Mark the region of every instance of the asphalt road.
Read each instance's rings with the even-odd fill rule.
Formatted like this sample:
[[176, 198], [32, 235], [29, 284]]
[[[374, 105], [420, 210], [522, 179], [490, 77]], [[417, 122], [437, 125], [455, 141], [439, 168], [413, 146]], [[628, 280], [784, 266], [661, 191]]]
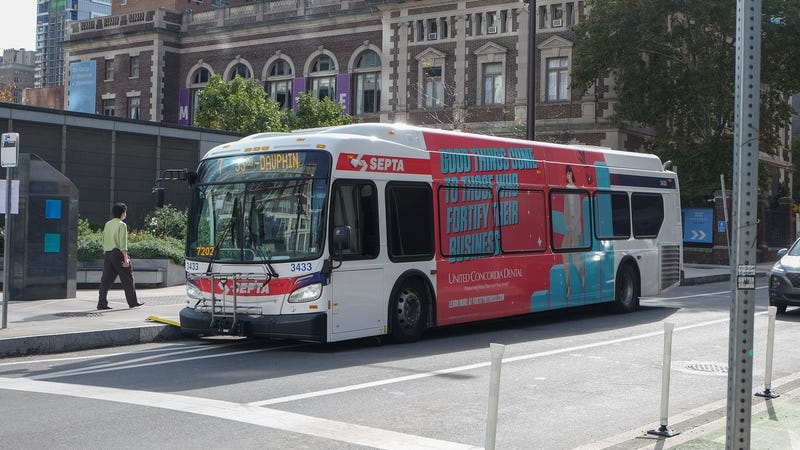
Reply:
[[[677, 288], [658, 298], [644, 299], [641, 311], [619, 316], [594, 308], [437, 329], [415, 344], [383, 345], [373, 339], [334, 344], [272, 343], [225, 338], [181, 341], [0, 361], [0, 446], [10, 448], [208, 448], [329, 449], [380, 448], [465, 448], [484, 447], [490, 372], [490, 343], [504, 344], [496, 443], [498, 449], [642, 448], [654, 441], [635, 437], [659, 422], [664, 321], [675, 323], [669, 405], [671, 424], [679, 431], [709, 417], [726, 400], [730, 288], [729, 282]], [[778, 317], [772, 380], [800, 373], [800, 309]], [[757, 289], [754, 360], [754, 391], [763, 390], [767, 320], [766, 288]]]

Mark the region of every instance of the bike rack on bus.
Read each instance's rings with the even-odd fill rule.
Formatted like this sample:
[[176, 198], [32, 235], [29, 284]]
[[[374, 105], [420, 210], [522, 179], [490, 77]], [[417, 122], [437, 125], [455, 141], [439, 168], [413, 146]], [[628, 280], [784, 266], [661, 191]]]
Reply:
[[[187, 279], [191, 281], [199, 281], [208, 280], [210, 283], [211, 305], [206, 305], [206, 297], [201, 300], [202, 306], [197, 307], [198, 312], [205, 312], [210, 314], [210, 327], [214, 328], [217, 323], [230, 319], [229, 329], [221, 330], [227, 333], [238, 325], [240, 315], [255, 316], [262, 315], [262, 308], [255, 306], [239, 307], [238, 302], [238, 285], [243, 282], [265, 282], [264, 273], [225, 273], [223, 274], [187, 274]], [[218, 295], [217, 287], [221, 287], [221, 299]], [[231, 306], [226, 305], [229, 301], [233, 301]], [[227, 299], [230, 294], [230, 300]]]

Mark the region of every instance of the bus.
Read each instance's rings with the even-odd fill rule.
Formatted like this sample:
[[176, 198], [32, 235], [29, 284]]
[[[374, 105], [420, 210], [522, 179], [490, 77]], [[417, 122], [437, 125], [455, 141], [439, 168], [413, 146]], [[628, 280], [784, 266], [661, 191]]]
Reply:
[[189, 304], [179, 312], [181, 329], [187, 335], [222, 335], [327, 342], [386, 335], [396, 342], [416, 341], [430, 328], [600, 303], [622, 313], [638, 309], [640, 296], [653, 296], [679, 284], [682, 265], [682, 240], [678, 179], [655, 155], [576, 145], [562, 145], [394, 124], [370, 123], [279, 133], [256, 134], [212, 149], [202, 157], [197, 170], [165, 170], [153, 191], [163, 204], [162, 180], [186, 179], [190, 184], [185, 263]]

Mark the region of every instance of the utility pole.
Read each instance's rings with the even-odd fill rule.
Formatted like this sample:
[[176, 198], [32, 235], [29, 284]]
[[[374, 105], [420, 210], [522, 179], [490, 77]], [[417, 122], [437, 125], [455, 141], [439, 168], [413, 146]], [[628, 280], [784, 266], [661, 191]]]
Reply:
[[526, 136], [528, 140], [535, 140], [535, 114], [536, 92], [536, 66], [535, 62], [536, 52], [536, 0], [528, 0], [529, 12], [529, 30], [528, 61], [527, 98], [528, 103], [527, 108], [527, 131]]
[[731, 282], [734, 295], [730, 315], [726, 440], [726, 449], [750, 449], [750, 437], [752, 397], [752, 379], [754, 344], [755, 277], [757, 229], [758, 152], [760, 89], [761, 0], [737, 0], [735, 79], [735, 98], [733, 190], [734, 214], [732, 220], [732, 238], [733, 260], [731, 264]]

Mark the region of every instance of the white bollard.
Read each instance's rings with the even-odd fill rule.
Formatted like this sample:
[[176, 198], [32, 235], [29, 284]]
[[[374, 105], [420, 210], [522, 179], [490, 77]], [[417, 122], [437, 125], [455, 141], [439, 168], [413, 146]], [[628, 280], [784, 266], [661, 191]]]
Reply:
[[499, 397], [499, 390], [502, 361], [505, 346], [501, 344], [490, 343], [491, 360], [490, 381], [490, 386], [485, 443], [485, 450], [494, 450], [496, 434]]
[[660, 426], [658, 429], [648, 430], [648, 434], [671, 437], [680, 433], [668, 428], [668, 414], [669, 392], [671, 365], [671, 356], [672, 336], [674, 324], [670, 322], [664, 322], [664, 346], [663, 353], [662, 376], [661, 414], [660, 421]]
[[765, 388], [763, 392], [759, 392], [754, 395], [767, 398], [776, 398], [780, 395], [771, 391], [772, 368], [773, 354], [774, 340], [775, 324], [777, 309], [775, 306], [770, 306], [768, 310], [768, 326], [765, 373]]

